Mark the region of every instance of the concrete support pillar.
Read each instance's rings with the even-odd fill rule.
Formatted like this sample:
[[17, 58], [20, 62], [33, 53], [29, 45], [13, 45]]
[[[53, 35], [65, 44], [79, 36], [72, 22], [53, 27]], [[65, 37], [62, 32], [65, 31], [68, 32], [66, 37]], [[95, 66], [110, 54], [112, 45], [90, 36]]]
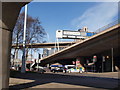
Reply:
[[0, 58], [1, 56], [0, 61], [0, 88], [1, 86], [0, 90], [2, 88], [8, 88], [9, 82], [9, 66], [10, 62], [9, 64], [10, 60], [9, 62], [10, 58], [10, 50], [11, 46], [10, 48], [11, 44], [11, 35], [12, 33], [11, 32], [4, 29], [1, 29], [0, 32], [1, 35], [0, 36], [1, 36], [0, 41]]
[[114, 72], [114, 51], [113, 50], [115, 49], [111, 48], [111, 54], [112, 66], [112, 72]]
[[23, 6], [27, 3], [23, 2], [21, 3], [19, 2], [0, 2], [0, 90], [4, 88], [8, 88], [9, 86], [9, 65], [10, 59], [11, 43], [12, 35], [12, 31], [14, 27], [18, 16], [21, 8]]

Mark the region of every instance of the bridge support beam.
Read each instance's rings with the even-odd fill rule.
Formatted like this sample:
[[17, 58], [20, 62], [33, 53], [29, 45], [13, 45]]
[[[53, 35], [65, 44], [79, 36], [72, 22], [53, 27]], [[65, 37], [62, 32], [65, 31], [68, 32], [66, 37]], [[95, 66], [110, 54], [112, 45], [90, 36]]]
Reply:
[[21, 2], [23, 3], [19, 2], [0, 2], [0, 90], [4, 88], [9, 88], [9, 65], [10, 59], [11, 43], [12, 35], [12, 31], [14, 27], [18, 16], [20, 11], [21, 7], [25, 5], [27, 3]]

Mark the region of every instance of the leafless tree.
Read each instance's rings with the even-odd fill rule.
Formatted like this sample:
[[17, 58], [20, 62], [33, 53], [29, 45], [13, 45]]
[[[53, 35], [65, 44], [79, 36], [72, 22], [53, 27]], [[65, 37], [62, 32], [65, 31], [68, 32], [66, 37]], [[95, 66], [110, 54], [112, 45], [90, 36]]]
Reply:
[[[26, 37], [26, 44], [39, 43], [45, 42], [46, 33], [42, 26], [41, 27], [41, 23], [38, 18], [34, 18], [28, 15], [27, 16], [27, 22]], [[14, 45], [15, 43], [18, 48], [18, 43], [19, 44], [22, 44], [23, 42], [23, 37], [24, 29], [23, 31], [24, 27], [24, 12], [22, 12], [19, 16], [14, 29], [13, 32], [12, 42]], [[26, 51], [26, 58], [28, 54], [28, 51], [31, 50], [27, 48]], [[18, 52], [18, 49], [15, 49], [14, 55], [16, 52]]]

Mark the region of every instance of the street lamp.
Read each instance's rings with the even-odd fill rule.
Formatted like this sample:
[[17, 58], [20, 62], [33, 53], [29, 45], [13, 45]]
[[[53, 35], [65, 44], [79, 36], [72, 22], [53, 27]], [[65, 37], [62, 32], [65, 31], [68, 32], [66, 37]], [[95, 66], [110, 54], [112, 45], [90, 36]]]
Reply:
[[26, 69], [26, 63], [25, 60], [26, 62], [25, 57], [25, 50], [26, 38], [26, 26], [27, 22], [26, 24], [27, 20], [27, 3], [25, 6], [25, 12], [24, 25], [24, 30], [23, 43], [23, 51], [22, 62], [21, 73], [25, 73]]

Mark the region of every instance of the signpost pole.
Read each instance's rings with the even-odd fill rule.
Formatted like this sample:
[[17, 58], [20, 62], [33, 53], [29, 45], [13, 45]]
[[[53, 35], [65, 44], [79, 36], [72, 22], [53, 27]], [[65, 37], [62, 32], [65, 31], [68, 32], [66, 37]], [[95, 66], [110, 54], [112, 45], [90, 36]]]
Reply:
[[57, 37], [57, 42], [58, 50], [59, 52], [59, 42]]

